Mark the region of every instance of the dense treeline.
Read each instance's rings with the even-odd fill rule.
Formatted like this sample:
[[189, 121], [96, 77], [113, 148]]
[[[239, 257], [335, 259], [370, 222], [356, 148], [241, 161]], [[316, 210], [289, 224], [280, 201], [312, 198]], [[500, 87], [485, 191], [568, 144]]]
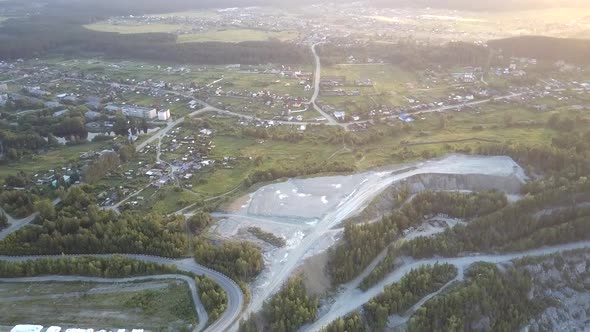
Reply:
[[39, 134], [31, 131], [26, 131], [18, 132], [4, 129], [0, 131], [0, 154], [4, 159], [13, 160], [17, 160], [27, 155], [30, 155], [38, 151], [47, 149], [49, 146], [48, 142], [43, 139]]
[[198, 276], [195, 278], [198, 288], [199, 296], [209, 316], [209, 322], [215, 322], [223, 313], [227, 309], [228, 299], [227, 295], [223, 289], [213, 280], [206, 276]]
[[402, 67], [409, 70], [426, 69], [432, 67], [432, 64], [440, 65], [444, 67], [463, 66], [483, 66], [488, 62], [489, 56], [489, 50], [482, 46], [479, 46], [472, 43], [458, 42], [451, 42], [441, 46], [440, 45], [422, 44], [414, 40], [402, 40], [393, 45], [389, 44], [371, 43], [361, 46], [353, 46], [347, 47], [330, 44], [323, 45], [320, 50], [322, 58], [327, 62], [340, 63], [344, 62], [346, 56], [353, 55], [356, 59], [367, 60], [368, 58], [381, 59], [386, 62], [397, 64]]
[[518, 331], [528, 320], [531, 316], [540, 312], [543, 306], [539, 300], [529, 299], [528, 295], [531, 287], [531, 277], [525, 272], [518, 271], [513, 268], [509, 268], [503, 274], [496, 265], [480, 263], [470, 268], [466, 275], [468, 281], [447, 293], [434, 298], [429, 301], [416, 312], [409, 322], [408, 331], [479, 331], [483, 330], [492, 331]]
[[321, 332], [366, 332], [367, 330], [362, 315], [358, 310], [344, 317], [340, 317], [321, 330]]
[[585, 39], [559, 38], [540, 36], [523, 36], [504, 39], [488, 41], [488, 45], [493, 48], [497, 49], [501, 49], [505, 56], [526, 57], [555, 62], [560, 60], [575, 64], [584, 65], [590, 64], [590, 41]]
[[291, 332], [296, 331], [305, 324], [311, 322], [316, 319], [319, 303], [318, 298], [308, 295], [304, 284], [303, 277], [299, 275], [288, 280], [279, 292], [264, 304], [262, 312], [258, 315], [252, 315], [248, 321], [242, 321], [240, 324], [240, 332], [257, 332], [261, 331], [284, 332]]
[[196, 262], [222, 273], [237, 281], [242, 281], [249, 282], [263, 270], [263, 261], [260, 249], [256, 246], [248, 242], [225, 242], [218, 247], [204, 240], [197, 240], [194, 246], [194, 255]]
[[445, 214], [452, 217], [466, 219], [489, 214], [506, 206], [508, 202], [504, 193], [494, 191], [474, 193], [444, 192], [425, 191], [416, 195], [409, 204], [402, 206], [400, 210], [405, 215], [412, 220], [425, 218], [434, 214]]
[[311, 175], [323, 173], [349, 173], [355, 170], [354, 166], [345, 164], [344, 162], [334, 161], [330, 162], [319, 163], [315, 162], [304, 162], [301, 166], [286, 168], [272, 168], [265, 170], [259, 170], [250, 175], [246, 181], [246, 186], [250, 186], [253, 184], [261, 182], [268, 182], [284, 178], [293, 178], [295, 177]]
[[285, 239], [277, 236], [272, 233], [267, 232], [258, 227], [249, 227], [247, 231], [259, 239], [268, 243], [276, 247], [283, 247], [287, 244], [286, 243]]
[[[496, 144], [486, 144], [478, 147], [473, 153], [484, 155], [508, 155], [520, 164], [528, 167], [530, 172], [545, 174], [548, 177], [557, 175], [572, 180], [577, 180], [580, 176], [584, 176], [590, 173], [590, 163], [586, 162], [590, 159], [590, 150], [586, 149], [581, 151], [577, 151], [573, 149], [564, 149], [553, 146], [529, 146], [521, 144], [508, 145]], [[579, 138], [590, 137], [590, 134], [582, 136]]]
[[30, 277], [46, 275], [74, 275], [94, 277], [118, 278], [147, 275], [178, 273], [176, 267], [138, 261], [115, 255], [111, 258], [81, 257], [67, 257], [56, 259], [42, 259], [20, 262], [16, 262], [0, 261], [0, 277], [7, 278], [26, 277]]
[[301, 275], [288, 280], [281, 290], [267, 302], [264, 305], [263, 311], [266, 318], [270, 323], [270, 331], [277, 332], [286, 332], [295, 331], [304, 324], [312, 321], [316, 318], [319, 302], [317, 298], [308, 295]]
[[118, 215], [114, 212], [101, 210], [96, 204], [95, 199], [89, 187], [82, 186], [71, 187], [54, 216], [51, 212], [40, 214], [36, 225], [29, 226], [9, 235], [4, 241], [0, 242], [0, 252], [6, 254], [29, 255], [73, 253], [79, 254], [102, 253], [136, 253], [175, 257], [185, 254], [187, 249], [187, 238], [185, 232], [184, 221], [182, 217], [167, 217], [154, 214], [125, 213]]
[[[577, 208], [575, 202], [576, 192], [572, 193], [569, 187], [559, 189], [547, 189], [541, 193], [534, 196], [528, 196], [517, 202], [495, 213], [477, 219], [465, 226], [459, 225], [437, 236], [428, 238], [420, 237], [405, 243], [402, 248], [402, 252], [418, 258], [429, 257], [434, 255], [455, 256], [463, 252], [504, 251], [533, 248], [549, 244], [565, 243], [578, 240], [587, 239], [590, 234], [587, 221], [590, 215], [590, 210]], [[534, 214], [564, 203], [566, 208], [553, 211], [549, 210], [545, 215], [539, 217]], [[590, 183], [586, 183], [586, 187], [590, 188]]]
[[9, 225], [8, 223], [8, 219], [5, 213], [3, 212], [1, 212], [0, 215], [0, 230], [4, 229], [5, 228]]
[[[354, 225], [350, 224], [346, 225], [343, 238], [343, 243], [334, 249], [330, 249], [330, 258], [327, 269], [334, 283], [342, 283], [351, 280], [363, 270], [383, 249], [396, 239], [400, 233], [410, 227], [415, 226], [423, 222], [425, 218], [437, 214], [446, 214], [452, 217], [469, 218], [487, 214], [506, 206], [507, 200], [503, 193], [495, 192], [472, 193], [468, 194], [452, 192], [438, 192], [426, 191], [416, 195], [410, 202], [391, 214], [384, 217], [378, 222], [370, 224]], [[386, 270], [381, 268], [381, 273]]]
[[34, 202], [40, 198], [36, 195], [32, 194], [23, 190], [16, 190], [14, 191], [2, 191], [0, 194], [0, 203], [2, 207], [7, 213], [13, 217], [18, 218], [22, 218], [28, 216], [34, 212]]
[[83, 24], [92, 23], [93, 17], [80, 17], [68, 20], [77, 14], [67, 10], [68, 17], [48, 17], [41, 15], [6, 21], [1, 28], [0, 43], [5, 46], [0, 49], [0, 59], [28, 58], [51, 54], [68, 54], [69, 56], [100, 53], [112, 58], [127, 58], [165, 62], [203, 64], [226, 64], [230, 63], [249, 64], [272, 63], [306, 63], [311, 61], [309, 50], [304, 47], [276, 40], [233, 43], [207, 42], [201, 43], [177, 43], [175, 35], [163, 33], [123, 34], [100, 32], [84, 29]]
[[[433, 266], [424, 266], [409, 272], [398, 282], [385, 287], [384, 291], [379, 295], [371, 300], [363, 306], [367, 321], [372, 331], [382, 331], [385, 329], [389, 316], [396, 314], [403, 314], [413, 305], [425, 296], [436, 291], [456, 277], [457, 273], [457, 268], [449, 264], [436, 264]], [[427, 329], [423, 331], [434, 331]]]
[[210, 225], [214, 222], [214, 221], [210, 214], [205, 212], [199, 212], [190, 217], [187, 221], [187, 225], [189, 229], [192, 233], [196, 235], [200, 234]]

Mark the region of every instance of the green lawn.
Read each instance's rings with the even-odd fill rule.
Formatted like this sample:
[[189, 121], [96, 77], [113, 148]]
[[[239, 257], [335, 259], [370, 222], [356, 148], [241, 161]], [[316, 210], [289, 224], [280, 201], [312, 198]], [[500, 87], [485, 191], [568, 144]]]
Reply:
[[182, 208], [198, 201], [201, 197], [198, 195], [185, 190], [181, 190], [177, 187], [168, 186], [156, 191], [154, 195], [149, 195], [150, 191], [143, 192], [141, 195], [146, 199], [141, 208], [150, 211], [165, 215], [175, 212]]
[[111, 32], [123, 34], [153, 33], [172, 33], [184, 28], [188, 29], [188, 26], [167, 24], [139, 24], [135, 25], [127, 24], [124, 25], [120, 24], [112, 24], [105, 22], [99, 22], [88, 25], [83, 26], [90, 30], [105, 32]]
[[65, 166], [69, 163], [76, 163], [79, 159], [80, 154], [89, 151], [100, 151], [111, 144], [108, 142], [91, 142], [72, 146], [65, 146], [47, 153], [38, 155], [34, 155], [18, 162], [0, 166], [0, 178], [3, 178], [9, 175], [15, 174], [19, 171], [23, 171], [29, 174], [33, 174], [46, 171], [52, 169], [60, 168]]
[[[149, 285], [145, 282], [126, 284], [56, 283], [3, 284], [0, 293], [0, 321], [3, 325], [24, 323], [47, 325], [90, 326], [111, 329], [122, 327], [155, 330], [182, 330], [197, 321], [188, 287], [184, 282], [170, 281], [155, 281], [150, 283], [158, 285], [156, 289], [141, 290], [143, 285]], [[91, 290], [99, 290], [99, 293], [90, 293]]]
[[[296, 39], [299, 34], [294, 31], [268, 31], [249, 29], [228, 29], [226, 30], [221, 30], [193, 33], [192, 32], [179, 34], [178, 39], [178, 43], [207, 42], [224, 42], [233, 43], [247, 41], [265, 41], [270, 39], [289, 40]], [[145, 24], [113, 24], [106, 22], [99, 22], [83, 26], [90, 30], [126, 34], [153, 33], [175, 33], [193, 30], [192, 26], [177, 24], [159, 24], [155, 23]]]
[[197, 33], [183, 34], [179, 36], [178, 41], [180, 43], [203, 42], [223, 42], [234, 43], [246, 41], [265, 41], [270, 39], [289, 40], [295, 39], [298, 37], [298, 33], [291, 31], [284, 31], [278, 32], [247, 29], [230, 29], [228, 30], [222, 30]]

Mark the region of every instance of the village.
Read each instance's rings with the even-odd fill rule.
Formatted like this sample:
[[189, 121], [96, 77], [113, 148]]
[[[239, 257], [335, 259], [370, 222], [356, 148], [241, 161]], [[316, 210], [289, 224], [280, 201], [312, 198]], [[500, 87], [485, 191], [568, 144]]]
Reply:
[[[70, 158], [59, 167], [33, 170], [34, 185], [55, 187], [77, 185], [85, 168], [106, 154], [115, 153], [117, 146], [130, 142], [138, 146], [138, 156], [96, 184], [100, 204], [105, 208], [140, 208], [160, 189], [172, 185], [180, 186], [192, 195], [193, 188], [204, 182], [213, 169], [232, 169], [239, 160], [237, 155], [218, 155], [215, 151], [215, 130], [206, 126], [187, 127], [179, 122], [189, 115], [201, 112], [203, 102], [235, 119], [235, 125], [242, 128], [269, 128], [286, 125], [296, 132], [305, 133], [309, 126], [329, 123], [327, 119], [309, 106], [314, 84], [314, 75], [310, 66], [273, 65], [185, 66], [166, 67], [159, 65], [126, 62], [116, 63], [99, 60], [52, 62], [18, 60], [12, 63], [0, 62], [0, 104], [3, 116], [12, 121], [26, 121], [32, 115], [50, 116], [57, 124], [73, 117], [83, 116], [84, 137], [78, 136], [75, 131], [61, 136], [49, 135], [58, 145], [83, 147], [87, 143], [90, 149]], [[348, 63], [322, 68], [317, 105], [348, 130], [371, 132], [372, 127], [424, 121], [433, 113], [466, 111], [480, 114], [484, 105], [516, 105], [545, 112], [557, 106], [585, 110], [590, 93], [590, 81], [583, 79], [589, 70], [560, 62], [553, 64], [552, 72], [538, 80], [528, 80], [528, 73], [537, 71], [536, 59], [515, 58], [505, 59], [506, 66], [485, 68], [467, 67], [445, 70], [429, 69], [410, 76], [377, 58], [367, 64], [361, 63], [353, 56], [348, 56]], [[391, 69], [401, 73], [399, 78], [390, 76]], [[146, 144], [142, 143], [149, 137], [158, 138]]]

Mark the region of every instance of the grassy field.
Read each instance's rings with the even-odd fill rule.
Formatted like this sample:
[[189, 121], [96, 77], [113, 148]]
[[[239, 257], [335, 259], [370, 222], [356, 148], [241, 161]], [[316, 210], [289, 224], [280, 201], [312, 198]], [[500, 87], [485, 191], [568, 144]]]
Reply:
[[108, 142], [91, 142], [72, 146], [65, 146], [44, 154], [35, 155], [30, 158], [21, 161], [0, 166], [0, 178], [3, 178], [9, 175], [15, 174], [19, 171], [23, 171], [29, 174], [34, 174], [52, 169], [64, 167], [71, 163], [76, 163], [79, 159], [80, 154], [89, 151], [100, 151], [111, 144]]
[[140, 209], [164, 215], [172, 213], [203, 198], [199, 195], [186, 190], [181, 189], [178, 187], [168, 186], [158, 190], [150, 188], [141, 193], [141, 196], [145, 198], [145, 200], [140, 207]]
[[[323, 88], [319, 98], [320, 103], [334, 107], [339, 110], [343, 110], [349, 113], [365, 114], [374, 109], [379, 109], [382, 105], [395, 106], [410, 106], [409, 99], [413, 99], [421, 103], [430, 103], [447, 97], [455, 89], [441, 78], [435, 83], [421, 79], [421, 73], [408, 71], [395, 65], [387, 64], [360, 65], [352, 64], [340, 64], [322, 68], [322, 77], [331, 76], [343, 76], [347, 79], [345, 85], [332, 88], [347, 91], [357, 91], [361, 94], [357, 96], [331, 96], [328, 92], [331, 88]], [[354, 86], [354, 81], [362, 81], [371, 79], [373, 86]]]
[[183, 330], [190, 324], [196, 323], [196, 317], [188, 288], [185, 283], [174, 281], [153, 281], [140, 283], [124, 284], [58, 283], [2, 284], [0, 291], [0, 325], [6, 325], [23, 323], [77, 327], [114, 329], [121, 328], [137, 328], [153, 330], [164, 329]]
[[298, 33], [291, 31], [284, 31], [278, 32], [247, 29], [230, 29], [228, 30], [211, 31], [202, 33], [192, 33], [179, 35], [178, 39], [178, 43], [204, 42], [225, 42], [234, 43], [246, 41], [265, 41], [271, 39], [276, 39], [284, 41], [298, 38]]
[[178, 34], [178, 43], [203, 42], [224, 42], [233, 43], [247, 41], [263, 41], [271, 39], [287, 40], [291, 40], [298, 37], [298, 33], [294, 31], [268, 31], [249, 29], [235, 29], [219, 30], [203, 32], [192, 32], [192, 26], [175, 24], [158, 24], [154, 23], [146, 24], [112, 24], [108, 22], [99, 22], [85, 26], [85, 28], [96, 31], [124, 34], [155, 33], [173, 33]]
[[[244, 160], [231, 169], [216, 169], [200, 176], [206, 182], [201, 184], [195, 183], [193, 190], [206, 196], [214, 196], [234, 189], [254, 171], [271, 168], [289, 168], [315, 162], [336, 161], [354, 165], [359, 171], [385, 165], [398, 163], [421, 158], [424, 153], [431, 155], [441, 155], [469, 147], [473, 148], [488, 142], [508, 143], [512, 142], [536, 145], [549, 145], [556, 132], [544, 126], [552, 113], [548, 112], [541, 113], [505, 104], [488, 104], [476, 110], [446, 113], [447, 125], [441, 128], [440, 114], [429, 114], [422, 117], [412, 125], [410, 130], [403, 130], [399, 123], [394, 129], [386, 125], [380, 125], [372, 130], [386, 132], [394, 132], [394, 135], [386, 135], [371, 144], [356, 146], [348, 144], [326, 143], [320, 128], [306, 133], [303, 141], [294, 143], [272, 140], [260, 140], [233, 135], [220, 135], [214, 139], [215, 148], [213, 152], [214, 156], [233, 156]], [[261, 156], [263, 163], [258, 165], [248, 159], [255, 160]], [[530, 124], [531, 119], [535, 121], [535, 125], [522, 125], [523, 123]], [[409, 151], [409, 157], [400, 157]], [[507, 126], [508, 117], [513, 125]], [[367, 133], [352, 134], [362, 136]]]
[[167, 24], [140, 24], [134, 25], [128, 24], [124, 25], [116, 24], [111, 24], [107, 22], [99, 22], [88, 25], [83, 26], [90, 30], [105, 32], [110, 32], [124, 34], [152, 33], [173, 33], [181, 29], [188, 29], [188, 26]]

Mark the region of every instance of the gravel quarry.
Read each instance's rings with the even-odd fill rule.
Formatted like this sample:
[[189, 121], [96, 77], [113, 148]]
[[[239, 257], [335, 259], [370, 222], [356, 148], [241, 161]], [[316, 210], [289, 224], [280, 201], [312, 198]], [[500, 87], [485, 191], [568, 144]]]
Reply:
[[236, 238], [240, 229], [255, 226], [286, 239], [287, 245], [282, 248], [275, 248], [264, 251], [265, 269], [251, 285], [252, 302], [243, 315], [260, 310], [265, 300], [275, 293], [292, 273], [306, 258], [325, 251], [337, 241], [339, 234], [332, 229], [343, 221], [358, 214], [376, 197], [386, 189], [402, 184], [410, 186], [413, 193], [425, 190], [467, 190], [474, 191], [495, 189], [510, 194], [517, 194], [527, 178], [522, 168], [512, 158], [501, 156], [483, 156], [451, 155], [443, 158], [399, 166], [393, 166], [376, 171], [370, 171], [344, 176], [331, 176], [301, 179], [292, 179], [262, 187], [250, 194], [247, 199], [243, 197], [238, 200], [243, 204], [228, 213], [218, 213], [213, 215], [220, 221], [213, 230], [214, 234], [222, 238]]

